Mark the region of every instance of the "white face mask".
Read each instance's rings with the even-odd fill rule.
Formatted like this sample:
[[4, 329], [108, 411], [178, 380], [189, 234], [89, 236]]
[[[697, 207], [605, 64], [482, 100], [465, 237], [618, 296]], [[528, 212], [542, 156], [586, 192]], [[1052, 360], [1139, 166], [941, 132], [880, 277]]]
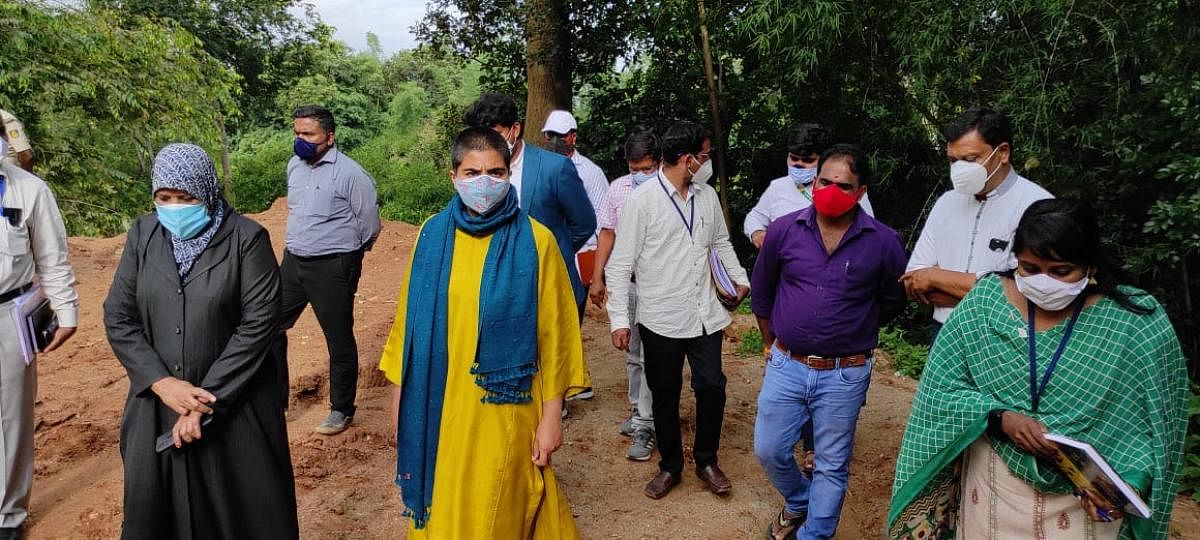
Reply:
[[1047, 311], [1060, 311], [1069, 306], [1084, 290], [1088, 284], [1088, 275], [1075, 282], [1064, 282], [1042, 273], [1026, 277], [1017, 272], [1015, 276], [1016, 287], [1021, 294], [1038, 306]]
[[989, 174], [984, 164], [997, 152], [998, 146], [986, 157], [978, 162], [971, 162], [963, 160], [956, 161], [950, 165], [950, 177], [954, 190], [965, 195], [975, 195], [983, 191], [986, 184], [996, 172], [1000, 170], [999, 166]]
[[7, 156], [8, 150], [8, 144], [6, 140], [0, 138], [0, 160]]
[[692, 183], [697, 184], [707, 184], [713, 173], [713, 163], [711, 159], [702, 164], [693, 174]]

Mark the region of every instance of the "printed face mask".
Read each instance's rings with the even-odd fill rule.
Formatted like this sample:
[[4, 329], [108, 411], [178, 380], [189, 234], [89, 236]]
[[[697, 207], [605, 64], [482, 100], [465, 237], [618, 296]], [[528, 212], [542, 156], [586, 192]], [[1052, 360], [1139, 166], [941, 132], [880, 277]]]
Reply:
[[156, 204], [156, 208], [159, 222], [173, 235], [183, 240], [191, 239], [204, 229], [211, 221], [211, 216], [207, 213], [207, 208], [203, 203], [189, 204]]
[[816, 176], [817, 168], [807, 168], [792, 166], [788, 165], [788, 171], [789, 177], [794, 181], [797, 188], [811, 185]]
[[846, 213], [858, 203], [858, 197], [843, 191], [835, 185], [831, 185], [813, 191], [813, 205], [818, 213], [830, 217], [839, 217]]
[[1088, 283], [1088, 275], [1075, 282], [1065, 282], [1043, 273], [1026, 277], [1017, 272], [1015, 276], [1016, 287], [1020, 293], [1035, 304], [1047, 311], [1059, 311], [1067, 307], [1084, 291]]
[[998, 165], [990, 174], [982, 163], [986, 163], [996, 152], [1000, 147], [996, 147], [989, 155], [978, 163], [961, 160], [955, 161], [950, 168], [950, 177], [954, 190], [965, 195], [975, 195], [981, 192], [986, 184], [995, 173], [1001, 169]]
[[481, 214], [485, 214], [505, 199], [511, 184], [506, 179], [498, 178], [487, 175], [481, 175], [474, 177], [454, 180], [455, 187], [461, 199], [466, 206]]

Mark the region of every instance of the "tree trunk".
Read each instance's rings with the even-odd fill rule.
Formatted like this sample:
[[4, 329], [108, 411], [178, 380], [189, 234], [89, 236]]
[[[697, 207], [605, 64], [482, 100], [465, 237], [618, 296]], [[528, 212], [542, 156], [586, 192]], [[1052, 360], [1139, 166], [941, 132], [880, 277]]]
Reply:
[[223, 115], [218, 112], [215, 118], [215, 123], [221, 138], [221, 159], [222, 175], [224, 187], [223, 192], [224, 197], [229, 204], [236, 207], [236, 197], [231, 169], [229, 143], [224, 120]]
[[729, 189], [725, 158], [725, 135], [723, 131], [718, 103], [718, 94], [717, 83], [715, 78], [706, 22], [706, 12], [704, 0], [697, 0], [700, 25], [701, 42], [705, 73], [709, 94], [710, 113], [712, 117], [713, 145], [713, 152], [715, 156], [718, 179], [720, 201], [725, 222], [728, 228], [731, 223], [727, 193]]
[[525, 7], [526, 11], [525, 39], [526, 44], [527, 96], [524, 137], [526, 142], [539, 145], [543, 142], [541, 130], [550, 111], [557, 109], [572, 110], [572, 83], [573, 67], [570, 53], [571, 47], [571, 35], [567, 26], [567, 15], [565, 0], [528, 0]]

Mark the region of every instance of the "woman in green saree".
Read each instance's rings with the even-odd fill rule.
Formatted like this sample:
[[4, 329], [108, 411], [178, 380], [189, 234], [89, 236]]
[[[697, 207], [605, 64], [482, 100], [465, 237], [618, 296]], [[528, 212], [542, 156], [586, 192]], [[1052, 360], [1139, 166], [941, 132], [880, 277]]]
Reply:
[[[1129, 285], [1124, 273], [1102, 247], [1095, 213], [1086, 203], [1053, 198], [1032, 204], [1021, 218], [1013, 240], [1016, 270], [981, 278], [951, 315], [932, 349], [914, 400], [897, 464], [888, 527], [889, 538], [1112, 538], [1161, 539], [1167, 536], [1187, 422], [1188, 378], [1180, 345], [1163, 307], [1150, 295]], [[1149, 504], [1153, 513], [1149, 519], [1127, 516], [1088, 495], [1073, 496], [1073, 487], [1049, 459], [1056, 447], [1042, 436], [1047, 431], [1090, 443]]]

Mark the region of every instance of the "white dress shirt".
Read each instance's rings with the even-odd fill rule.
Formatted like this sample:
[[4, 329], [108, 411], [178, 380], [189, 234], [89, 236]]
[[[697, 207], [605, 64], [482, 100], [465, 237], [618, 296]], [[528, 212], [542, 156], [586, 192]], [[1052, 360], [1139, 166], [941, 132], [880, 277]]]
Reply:
[[[1011, 169], [1004, 181], [983, 200], [951, 190], [940, 196], [931, 211], [908, 263], [907, 271], [937, 266], [943, 269], [980, 275], [996, 271], [1005, 271], [1015, 267], [1011, 252], [1011, 245], [1017, 224], [1027, 208], [1036, 201], [1054, 197], [1049, 192]], [[935, 307], [933, 317], [936, 321], [944, 323], [952, 311], [952, 307]]]
[[[78, 295], [74, 287], [76, 279], [67, 259], [68, 249], [65, 227], [54, 196], [46, 184], [38, 177], [14, 165], [0, 161], [0, 175], [4, 180], [4, 192], [0, 200], [0, 206], [21, 209], [19, 224], [13, 227], [6, 218], [0, 219], [0, 294], [30, 284], [36, 275], [62, 327], [76, 327], [78, 323]], [[0, 324], [11, 324], [6, 313], [0, 313]]]
[[521, 202], [521, 185], [523, 169], [523, 159], [525, 154], [524, 143], [522, 142], [521, 152], [514, 158], [510, 161], [510, 174], [509, 181], [511, 188], [517, 195], [519, 205]]
[[[581, 179], [594, 212], [598, 211], [609, 187], [607, 179], [602, 169], [597, 165], [579, 152], [575, 150], [569, 158], [575, 166]], [[597, 224], [596, 234], [591, 236], [580, 252], [596, 250], [597, 242], [597, 235], [600, 228]]]
[[[783, 216], [811, 206], [812, 202], [811, 193], [812, 188], [811, 184], [801, 189], [796, 187], [795, 182], [789, 175], [773, 180], [760, 198], [758, 202], [746, 216], [743, 229], [744, 234], [748, 237], [761, 230], [765, 231], [768, 226], [777, 219]], [[863, 196], [859, 203], [862, 209], [869, 215], [874, 217], [873, 207], [870, 202], [868, 193]]]
[[[636, 321], [655, 333], [669, 338], [691, 338], [720, 331], [731, 322], [730, 314], [720, 303], [714, 286], [708, 259], [709, 250], [714, 248], [734, 284], [749, 286], [749, 280], [732, 247], [717, 195], [712, 186], [692, 184], [685, 199], [660, 172], [658, 178], [647, 181], [632, 191], [626, 200], [617, 227], [614, 251], [606, 267], [607, 281], [610, 291], [607, 307], [613, 331], [632, 326], [628, 311], [628, 287], [636, 287], [637, 301]], [[630, 283], [631, 275], [636, 275], [637, 283]], [[689, 235], [687, 221], [693, 226]]]

